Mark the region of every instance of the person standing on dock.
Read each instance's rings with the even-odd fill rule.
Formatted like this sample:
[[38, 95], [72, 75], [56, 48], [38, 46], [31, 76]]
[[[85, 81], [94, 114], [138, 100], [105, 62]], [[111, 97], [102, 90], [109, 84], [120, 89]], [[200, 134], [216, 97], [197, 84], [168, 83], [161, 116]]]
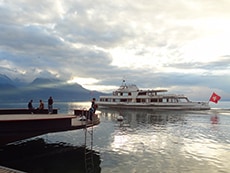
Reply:
[[89, 110], [89, 117], [88, 117], [90, 120], [91, 122], [93, 118], [93, 116], [95, 113], [97, 108], [97, 104], [95, 104], [96, 99], [94, 98], [93, 97], [91, 104], [91, 106]]
[[91, 104], [91, 108], [93, 109], [93, 113], [97, 112], [96, 111], [96, 107], [95, 103], [96, 99], [94, 98], [93, 97]]
[[31, 99], [28, 104], [28, 109], [31, 110], [31, 114], [34, 114], [34, 108], [32, 104], [33, 102], [33, 100]]
[[48, 113], [51, 114], [53, 113], [53, 99], [50, 95], [50, 98], [48, 100]]

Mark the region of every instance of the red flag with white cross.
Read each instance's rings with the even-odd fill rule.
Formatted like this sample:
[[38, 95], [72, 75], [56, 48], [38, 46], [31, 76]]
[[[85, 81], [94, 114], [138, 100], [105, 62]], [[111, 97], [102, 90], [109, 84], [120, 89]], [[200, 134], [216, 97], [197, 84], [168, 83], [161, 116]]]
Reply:
[[211, 101], [215, 103], [219, 103], [217, 102], [222, 98], [214, 92], [213, 93], [210, 98], [209, 101]]

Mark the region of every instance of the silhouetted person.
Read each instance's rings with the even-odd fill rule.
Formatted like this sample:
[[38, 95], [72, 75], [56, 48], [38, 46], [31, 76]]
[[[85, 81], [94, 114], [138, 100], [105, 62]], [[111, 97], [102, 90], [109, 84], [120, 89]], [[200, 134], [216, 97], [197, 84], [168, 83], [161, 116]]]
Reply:
[[53, 99], [50, 95], [50, 98], [48, 100], [48, 113], [51, 114], [53, 113]]
[[97, 104], [95, 104], [96, 99], [94, 98], [93, 97], [91, 104], [91, 106], [89, 110], [89, 117], [88, 117], [92, 122], [93, 116], [95, 113], [97, 108]]
[[97, 105], [95, 103], [96, 99], [94, 98], [93, 97], [91, 104], [91, 108], [93, 109], [93, 113], [95, 113], [97, 108]]
[[44, 104], [42, 100], [38, 101], [40, 102], [39, 107], [38, 109], [41, 110], [45, 109], [44, 108]]
[[28, 109], [34, 109], [33, 105], [32, 104], [33, 100], [30, 100], [28, 104]]
[[33, 112], [34, 108], [32, 104], [33, 102], [33, 100], [30, 100], [28, 104], [28, 109], [31, 110], [31, 114], [35, 113], [34, 112], [34, 110]]

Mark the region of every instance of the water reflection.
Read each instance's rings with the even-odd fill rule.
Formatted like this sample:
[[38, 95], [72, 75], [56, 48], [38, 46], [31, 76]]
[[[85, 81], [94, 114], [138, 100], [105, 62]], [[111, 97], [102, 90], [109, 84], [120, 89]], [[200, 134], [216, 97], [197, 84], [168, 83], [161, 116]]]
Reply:
[[[119, 109], [115, 110], [108, 110], [99, 109], [98, 113], [101, 120], [100, 124], [94, 128], [93, 154], [94, 158], [94, 162], [98, 172], [104, 173], [125, 172], [129, 173], [140, 172], [147, 173], [151, 172], [156, 173], [177, 173], [181, 172], [192, 173], [198, 173], [203, 172], [216, 173], [221, 172], [226, 173], [230, 171], [230, 166], [229, 162], [230, 158], [230, 110], [222, 110], [222, 109], [206, 111], [157, 111], [123, 110]], [[68, 131], [70, 132], [54, 133], [44, 136], [45, 140], [41, 139], [32, 140], [25, 142], [7, 146], [0, 148], [0, 164], [15, 168], [22, 170], [29, 170], [26, 172], [84, 172], [84, 148], [81, 144], [83, 143], [84, 135], [81, 131]], [[66, 113], [66, 110], [71, 110], [77, 108], [84, 108], [91, 104], [90, 102], [82, 104], [74, 103], [60, 105], [60, 112]], [[213, 123], [212, 119], [213, 115], [218, 117], [218, 123]], [[117, 121], [117, 116], [122, 116], [124, 121]], [[66, 143], [55, 142], [57, 141], [65, 141]]]
[[218, 124], [219, 120], [219, 117], [217, 115], [213, 115], [213, 117], [212, 115], [210, 119], [212, 123], [213, 124]]
[[[52, 172], [59, 173], [68, 172], [81, 173], [85, 172], [85, 150], [90, 151], [83, 146], [75, 147], [77, 146], [72, 146], [66, 143], [47, 143], [43, 138], [39, 138], [32, 140], [14, 144], [3, 146], [5, 147], [0, 148], [0, 161], [1, 165], [16, 169], [23, 171], [32, 173], [34, 172], [45, 173]], [[98, 152], [92, 151], [93, 167], [95, 173], [101, 172], [100, 163], [100, 157]]]
[[[230, 167], [227, 163], [230, 158], [229, 154], [229, 149], [230, 145], [229, 140], [229, 127], [226, 128], [226, 124], [230, 124], [230, 118], [219, 115], [215, 115], [213, 112], [173, 111], [154, 111], [110, 109], [100, 109], [102, 115], [106, 120], [114, 122], [114, 130], [111, 136], [111, 141], [108, 149], [111, 156], [109, 158], [113, 157], [113, 161], [118, 167], [110, 165], [110, 169], [103, 168], [104, 172], [171, 172], [214, 172], [226, 172]], [[214, 124], [210, 119], [213, 116], [218, 118], [218, 122]], [[123, 116], [123, 121], [117, 121], [117, 117]], [[127, 166], [125, 167], [121, 166], [120, 163]], [[119, 163], [115, 162], [119, 159]]]
[[165, 125], [169, 123], [176, 123], [180, 122], [181, 123], [185, 123], [186, 121], [185, 115], [186, 116], [185, 112], [177, 111], [160, 111], [142, 110], [138, 110], [118, 109], [100, 109], [101, 113], [101, 115], [107, 117], [107, 118], [110, 117], [112, 121], [117, 121], [119, 117], [123, 117], [123, 121], [121, 121], [121, 124], [124, 124], [124, 122], [128, 123], [133, 128], [134, 128], [142, 124], [149, 125], [147, 124], [158, 125]]

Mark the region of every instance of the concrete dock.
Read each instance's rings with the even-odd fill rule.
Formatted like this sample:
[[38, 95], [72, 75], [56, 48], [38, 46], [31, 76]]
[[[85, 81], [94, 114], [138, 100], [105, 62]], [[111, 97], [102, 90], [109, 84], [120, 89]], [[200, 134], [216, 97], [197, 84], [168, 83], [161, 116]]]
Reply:
[[[50, 113], [48, 111], [48, 109], [38, 110], [39, 109], [34, 109], [18, 108], [0, 108], [0, 115], [9, 114], [32, 114], [30, 113], [37, 114], [46, 114]], [[58, 109], [56, 108], [54, 108], [52, 112], [52, 114], [58, 114]]]
[[2, 145], [19, 140], [37, 136], [48, 133], [66, 131], [86, 128], [92, 126], [97, 125], [101, 122], [100, 121], [95, 114], [93, 121], [89, 122], [90, 121], [80, 121], [80, 116], [75, 115], [61, 114], [8, 114], [6, 115], [0, 115], [0, 145]]
[[[25, 114], [19, 113], [21, 114], [14, 114], [8, 113], [0, 115], [0, 146], [3, 145], [32, 137], [38, 136], [43, 134], [57, 132], [73, 130], [82, 129], [86, 128], [91, 127], [100, 123], [100, 119], [94, 113], [92, 121], [82, 120], [83, 112], [84, 112], [84, 116], [88, 113], [84, 111], [78, 110], [77, 113], [75, 110], [75, 115], [63, 114], [33, 114], [26, 112]], [[24, 172], [20, 171], [2, 166], [0, 166], [0, 173], [26, 173]]]

